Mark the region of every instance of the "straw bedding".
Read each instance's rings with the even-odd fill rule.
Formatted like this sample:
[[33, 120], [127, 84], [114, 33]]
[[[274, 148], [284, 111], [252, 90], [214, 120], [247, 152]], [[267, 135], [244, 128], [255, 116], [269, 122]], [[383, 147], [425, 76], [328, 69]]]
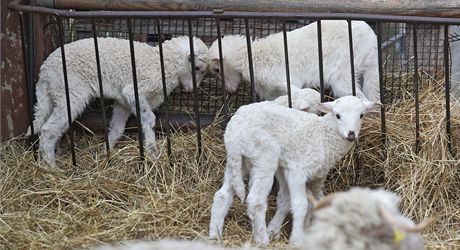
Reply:
[[[79, 134], [76, 143], [78, 166], [75, 170], [71, 165], [68, 142], [64, 137], [59, 146], [59, 170], [42, 168], [35, 160], [30, 145], [21, 140], [15, 139], [1, 143], [0, 186], [0, 245], [10, 249], [78, 248], [133, 239], [185, 238], [189, 239], [206, 238], [211, 204], [214, 193], [221, 184], [225, 161], [225, 150], [222, 143], [222, 127], [216, 122], [202, 130], [203, 144], [203, 153], [200, 160], [201, 164], [197, 164], [196, 133], [177, 132], [172, 135], [173, 154], [168, 159], [165, 139], [159, 141], [161, 152], [159, 159], [146, 159], [143, 165], [139, 165], [137, 143], [128, 137], [107, 157], [101, 137], [88, 134]], [[453, 156], [448, 153], [446, 140], [444, 102], [442, 88], [432, 84], [420, 93], [420, 152], [415, 154], [415, 109], [413, 99], [407, 97], [386, 107], [387, 146], [383, 150], [379, 115], [374, 115], [366, 117], [360, 141], [329, 176], [326, 185], [327, 192], [345, 190], [352, 186], [385, 187], [402, 195], [401, 210], [416, 221], [429, 217], [435, 217], [439, 220], [424, 234], [429, 249], [449, 249], [460, 248], [460, 147], [460, 104], [452, 104]], [[222, 244], [233, 246], [240, 245], [251, 238], [250, 223], [245, 211], [245, 205], [235, 200], [226, 221]], [[286, 223], [282, 239], [271, 244], [277, 247], [283, 246], [287, 241], [290, 225]], [[270, 201], [269, 218], [273, 215], [275, 203], [273, 196]]]

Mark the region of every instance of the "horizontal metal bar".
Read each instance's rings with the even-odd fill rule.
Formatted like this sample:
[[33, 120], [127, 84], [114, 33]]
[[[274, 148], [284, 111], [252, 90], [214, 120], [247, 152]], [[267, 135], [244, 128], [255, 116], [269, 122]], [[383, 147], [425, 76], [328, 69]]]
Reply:
[[53, 15], [71, 18], [214, 18], [218, 17], [225, 18], [247, 18], [290, 19], [310, 19], [333, 20], [346, 20], [383, 21], [396, 22], [442, 24], [447, 25], [460, 25], [460, 18], [433, 17], [411, 16], [384, 15], [374, 14], [344, 13], [316, 13], [302, 12], [298, 13], [294, 12], [236, 12], [232, 11], [226, 12], [222, 11], [218, 12], [208, 11], [79, 11], [61, 10], [37, 6], [32, 6], [23, 4], [24, 0], [14, 0], [8, 4], [10, 9], [18, 11], [45, 14]]

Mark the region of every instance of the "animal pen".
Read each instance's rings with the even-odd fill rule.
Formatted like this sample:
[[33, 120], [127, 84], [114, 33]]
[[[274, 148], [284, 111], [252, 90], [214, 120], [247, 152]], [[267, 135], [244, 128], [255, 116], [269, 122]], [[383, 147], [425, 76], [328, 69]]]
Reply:
[[[351, 186], [385, 187], [402, 195], [402, 211], [417, 221], [434, 215], [439, 221], [425, 234], [429, 248], [448, 249], [460, 246], [459, 232], [460, 214], [460, 103], [450, 96], [451, 78], [449, 43], [459, 40], [458, 35], [449, 33], [449, 25], [460, 25], [460, 5], [450, 12], [408, 11], [399, 8], [397, 15], [379, 5], [374, 6], [381, 14], [370, 13], [370, 8], [359, 13], [328, 13], [340, 9], [327, 10], [305, 1], [298, 10], [274, 0], [274, 6], [263, 5], [244, 8], [243, 4], [211, 8], [211, 1], [205, 1], [202, 11], [187, 5], [177, 9], [174, 4], [136, 3], [132, 1], [105, 4], [62, 0], [40, 1], [42, 6], [28, 5], [18, 0], [10, 2], [10, 8], [18, 12], [21, 23], [24, 67], [27, 81], [29, 120], [33, 135], [36, 70], [42, 63], [36, 60], [37, 54], [45, 57], [57, 48], [61, 52], [64, 80], [62, 87], [68, 89], [64, 44], [92, 37], [98, 55], [98, 37], [116, 37], [130, 40], [134, 91], [137, 98], [137, 79], [133, 40], [160, 47], [161, 63], [163, 67], [162, 42], [183, 35], [199, 37], [208, 45], [228, 34], [245, 34], [251, 81], [241, 84], [236, 95], [229, 95], [219, 80], [208, 74], [199, 87], [194, 76], [192, 94], [177, 88], [169, 97], [164, 90], [164, 103], [155, 113], [161, 155], [157, 158], [144, 154], [140, 115], [132, 116], [127, 125], [136, 137], [125, 137], [123, 146], [109, 150], [107, 135], [107, 118], [112, 108], [110, 100], [101, 99], [93, 102], [77, 123], [69, 122], [69, 131], [57, 146], [61, 152], [58, 165], [65, 173], [54, 174], [42, 169], [35, 153], [38, 136], [31, 136], [30, 141], [12, 140], [2, 144], [3, 177], [2, 188], [5, 193], [2, 220], [6, 226], [0, 229], [1, 242], [11, 247], [86, 247], [102, 242], [111, 243], [125, 239], [178, 237], [191, 239], [205, 237], [212, 195], [223, 175], [225, 152], [222, 143], [222, 129], [239, 106], [258, 101], [254, 83], [251, 40], [282, 31], [284, 42], [287, 91], [290, 100], [290, 83], [289, 66], [296, 63], [288, 58], [287, 32], [315, 22], [317, 27], [321, 100], [327, 100], [329, 91], [324, 88], [321, 25], [321, 20], [346, 20], [348, 24], [352, 87], [356, 89], [353, 49], [352, 22], [359, 20], [366, 21], [377, 34], [381, 108], [380, 114], [365, 119], [362, 137], [351, 152], [328, 177], [326, 191], [343, 190]], [[223, 242], [227, 245], [237, 245], [250, 239], [249, 220], [237, 216], [245, 207], [239, 204], [233, 211]], [[97, 60], [98, 83], [103, 97], [101, 68], [102, 61]], [[193, 43], [190, 38], [192, 76], [195, 75]], [[68, 114], [63, 114], [70, 121], [70, 101], [67, 93]], [[126, 166], [137, 166], [141, 163], [142, 172]], [[165, 73], [163, 68], [162, 77], [165, 89]], [[139, 100], [135, 99], [139, 115]], [[28, 219], [19, 219], [29, 213]], [[291, 227], [285, 225], [283, 233]], [[221, 70], [221, 80], [226, 73]]]

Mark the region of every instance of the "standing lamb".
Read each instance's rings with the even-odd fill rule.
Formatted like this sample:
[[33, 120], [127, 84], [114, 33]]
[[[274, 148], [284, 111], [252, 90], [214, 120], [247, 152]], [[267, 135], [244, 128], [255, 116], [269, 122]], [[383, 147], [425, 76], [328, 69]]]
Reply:
[[[352, 94], [352, 87], [347, 22], [342, 20], [334, 20], [332, 21], [322, 21], [322, 42], [324, 70], [324, 78], [325, 88], [331, 88], [334, 96], [339, 97]], [[257, 39], [251, 44], [253, 57], [255, 88], [263, 100], [272, 100], [287, 93], [286, 79], [283, 34], [277, 33], [261, 39]], [[319, 66], [317, 40], [317, 26], [316, 22], [287, 33], [289, 53], [291, 88], [319, 87]], [[357, 82], [362, 79], [361, 84], [356, 84], [356, 93], [359, 98], [366, 98], [373, 101], [380, 101], [379, 86], [379, 78], [376, 35], [368, 24], [362, 21], [352, 21], [355, 74]], [[222, 40], [222, 48], [226, 90], [231, 93], [235, 93], [241, 80], [250, 81], [248, 56], [247, 58], [246, 37], [239, 35], [227, 35]], [[218, 44], [216, 40], [209, 49], [210, 71], [219, 77], [220, 67]]]
[[[402, 215], [398, 209], [399, 196], [389, 191], [381, 190], [371, 190], [367, 188], [352, 188], [346, 192], [334, 193], [327, 196], [314, 206], [318, 207], [313, 212], [313, 219], [311, 225], [306, 231], [303, 245], [303, 249], [330, 250], [348, 249], [361, 250], [420, 250], [424, 249], [423, 238], [420, 232], [430, 224], [430, 220], [420, 224], [416, 225], [408, 218]], [[312, 203], [316, 203], [315, 198], [310, 198]]]
[[[60, 49], [57, 49], [47, 58], [41, 67], [39, 80], [36, 87], [37, 103], [35, 107], [35, 116], [34, 125], [35, 131], [40, 132], [40, 151], [43, 158], [50, 165], [55, 165], [55, 146], [60, 137], [68, 128], [66, 101]], [[109, 142], [111, 149], [123, 134], [127, 120], [131, 114], [136, 114], [132, 73], [129, 41], [115, 38], [98, 38], [104, 96], [106, 98], [114, 99], [113, 117], [110, 123]], [[145, 137], [145, 146], [148, 152], [154, 153], [156, 149], [154, 128], [155, 122], [155, 116], [152, 110], [157, 108], [163, 101], [162, 82], [158, 47], [152, 47], [144, 43], [134, 42], [139, 98], [143, 133]], [[93, 39], [83, 39], [65, 45], [72, 122], [83, 112], [90, 101], [100, 95], [98, 82], [94, 43]], [[163, 43], [167, 90], [168, 94], [181, 83], [184, 89], [189, 92], [193, 90], [192, 73], [190, 59], [189, 37], [182, 36]], [[199, 39], [193, 37], [195, 58], [196, 83], [200, 83], [207, 70], [207, 46]]]
[[278, 204], [278, 210], [270, 225], [270, 231], [277, 232], [281, 226], [290, 204], [293, 215], [293, 227], [290, 240], [294, 245], [302, 245], [304, 223], [308, 209], [308, 205], [305, 185], [308, 184], [317, 197], [321, 196], [324, 179], [329, 171], [349, 150], [359, 135], [364, 114], [371, 111], [377, 111], [381, 104], [374, 102], [364, 101], [352, 96], [344, 96], [332, 102], [321, 103], [317, 105], [318, 110], [327, 113], [322, 117], [277, 105], [269, 102], [257, 103], [240, 107], [227, 125], [224, 137], [224, 141], [227, 154], [227, 164], [222, 188], [216, 192], [211, 210], [210, 237], [213, 238], [222, 233], [224, 219], [232, 202], [233, 191], [243, 201], [245, 197], [245, 187], [243, 181], [243, 175], [250, 172], [249, 191], [247, 198], [249, 216], [252, 222], [253, 233], [255, 242], [259, 244], [268, 244], [268, 233], [265, 221], [267, 205], [267, 198], [273, 182], [273, 177], [280, 166], [277, 176], [280, 187], [277, 200]]

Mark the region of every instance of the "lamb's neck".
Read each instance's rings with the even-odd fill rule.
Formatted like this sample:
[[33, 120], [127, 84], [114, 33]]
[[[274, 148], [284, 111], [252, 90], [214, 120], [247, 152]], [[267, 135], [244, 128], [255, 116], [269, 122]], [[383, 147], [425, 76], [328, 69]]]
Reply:
[[[177, 49], [177, 46], [171, 42], [164, 42], [163, 45], [163, 55], [165, 71], [165, 76], [167, 81], [166, 86], [167, 93], [168, 95], [180, 84], [177, 74], [180, 70], [178, 61], [179, 62], [187, 56], [182, 54], [184, 53]], [[156, 47], [158, 55], [159, 60], [159, 46]], [[157, 61], [160, 63], [160, 60]]]
[[[230, 61], [229, 63], [233, 66], [236, 71], [241, 73], [244, 80], [246, 81], [250, 81], [250, 78], [249, 63], [247, 46], [246, 42], [239, 44], [239, 47], [234, 49], [234, 54], [230, 57]], [[254, 67], [254, 62], [253, 65]]]

